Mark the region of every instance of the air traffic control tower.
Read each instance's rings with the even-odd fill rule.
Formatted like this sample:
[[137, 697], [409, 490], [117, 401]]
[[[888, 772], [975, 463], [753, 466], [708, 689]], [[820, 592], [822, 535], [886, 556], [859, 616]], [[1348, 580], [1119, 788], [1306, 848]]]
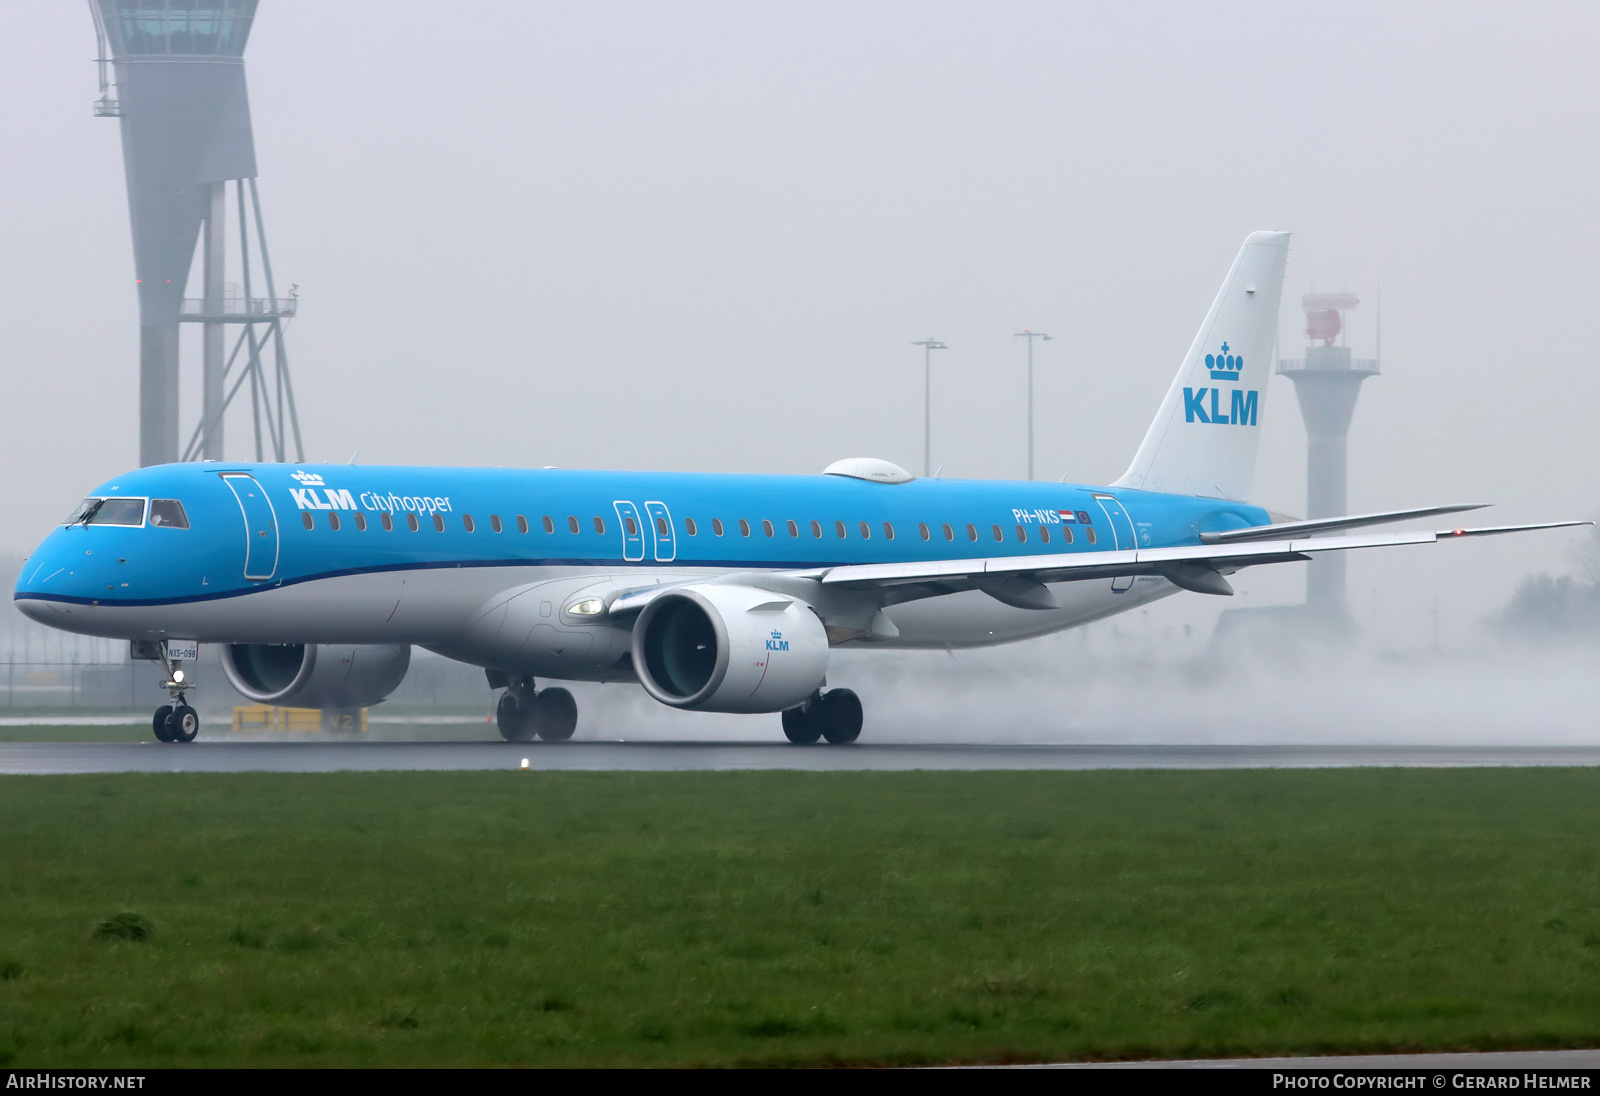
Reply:
[[[233, 397], [248, 383], [255, 420], [255, 459], [284, 460], [291, 449], [300, 460], [300, 440], [282, 335], [282, 322], [296, 314], [296, 292], [280, 298], [272, 276], [255, 179], [257, 172], [243, 58], [258, 0], [89, 0], [99, 42], [100, 98], [94, 112], [120, 121], [140, 315], [140, 465], [201, 458], [224, 459], [224, 414]], [[179, 415], [179, 333], [182, 322], [202, 325], [202, 416], [186, 440], [181, 437]], [[229, 283], [225, 243], [229, 183], [235, 192], [238, 255], [231, 266], [241, 281]], [[184, 298], [198, 239], [203, 257], [202, 296]], [[240, 329], [230, 354], [223, 356], [228, 329]]]
[[[1308, 343], [1303, 358], [1279, 360], [1278, 372], [1294, 381], [1308, 435], [1307, 519], [1347, 515], [1347, 436], [1362, 381], [1379, 373], [1379, 360], [1353, 358], [1351, 348], [1342, 341], [1345, 314], [1360, 305], [1357, 296], [1347, 293], [1309, 293], [1302, 297]], [[1313, 618], [1334, 628], [1348, 626], [1351, 621], [1346, 598], [1346, 563], [1343, 553], [1325, 553], [1307, 564], [1307, 607]]]

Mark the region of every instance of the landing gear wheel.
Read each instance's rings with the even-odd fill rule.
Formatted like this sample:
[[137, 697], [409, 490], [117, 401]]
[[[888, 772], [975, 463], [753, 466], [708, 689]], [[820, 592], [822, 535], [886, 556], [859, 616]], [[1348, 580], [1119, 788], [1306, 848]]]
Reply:
[[818, 711], [823, 735], [830, 744], [848, 744], [857, 740], [863, 725], [863, 709], [858, 696], [851, 689], [833, 689], [823, 696]]
[[782, 712], [782, 724], [785, 735], [790, 742], [796, 744], [813, 744], [822, 736], [822, 726], [819, 719], [820, 707], [814, 703], [809, 709], [801, 708], [792, 708]]
[[196, 710], [186, 704], [181, 704], [174, 708], [167, 725], [168, 732], [173, 742], [184, 743], [192, 742], [198, 733], [200, 722]]
[[152, 719], [152, 729], [155, 736], [158, 740], [165, 743], [174, 741], [169, 728], [169, 721], [174, 711], [173, 705], [163, 705], [156, 710]]
[[538, 737], [550, 742], [567, 741], [574, 735], [578, 717], [577, 706], [571, 693], [563, 688], [556, 687], [537, 692], [529, 715], [529, 724]]
[[516, 695], [508, 691], [499, 700], [496, 712], [496, 721], [503, 738], [508, 742], [522, 742], [531, 741], [534, 736], [530, 725], [529, 712], [524, 710]]

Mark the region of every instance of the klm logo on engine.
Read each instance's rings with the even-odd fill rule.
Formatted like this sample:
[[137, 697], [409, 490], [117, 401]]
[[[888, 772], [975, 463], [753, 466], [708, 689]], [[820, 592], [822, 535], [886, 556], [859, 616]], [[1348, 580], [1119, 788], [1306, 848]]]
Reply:
[[791, 648], [789, 642], [783, 638], [783, 633], [779, 630], [774, 630], [770, 633], [770, 637], [766, 642], [766, 651], [787, 651]]
[[[1236, 388], [1228, 389], [1228, 398], [1225, 404], [1221, 393], [1226, 390], [1218, 387], [1184, 387], [1185, 421], [1212, 424], [1257, 426], [1259, 391]], [[1245, 364], [1243, 356], [1231, 354], [1225, 341], [1219, 354], [1206, 354], [1205, 363], [1212, 380], [1238, 385]]]

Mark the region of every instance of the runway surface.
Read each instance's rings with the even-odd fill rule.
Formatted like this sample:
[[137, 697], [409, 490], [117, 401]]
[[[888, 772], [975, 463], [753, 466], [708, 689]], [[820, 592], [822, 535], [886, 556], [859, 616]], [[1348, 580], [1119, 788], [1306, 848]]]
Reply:
[[628, 771], [709, 771], [778, 769], [808, 771], [1210, 769], [1403, 767], [1600, 766], [1600, 747], [1273, 746], [855, 744], [844, 747], [821, 745], [801, 747], [767, 741], [667, 743], [592, 742], [510, 744], [495, 742], [285, 742], [222, 740], [170, 746], [153, 741], [138, 743], [33, 742], [0, 744], [0, 774], [67, 774], [129, 772], [487, 771], [519, 769], [525, 757], [533, 770]]
[[[1319, 1070], [1414, 1070], [1418, 1071], [1467, 1070], [1473, 1071], [1492, 1070], [1589, 1071], [1600, 1068], [1600, 1050], [1567, 1050], [1563, 1051], [1530, 1051], [1342, 1056], [1307, 1058], [1279, 1058], [1092, 1063], [1066, 1063], [1012, 1068], [1123, 1069], [1218, 1069], [1270, 1069], [1288, 1071]], [[1432, 1082], [1434, 1087], [1445, 1087], [1448, 1079], [1441, 1077]]]

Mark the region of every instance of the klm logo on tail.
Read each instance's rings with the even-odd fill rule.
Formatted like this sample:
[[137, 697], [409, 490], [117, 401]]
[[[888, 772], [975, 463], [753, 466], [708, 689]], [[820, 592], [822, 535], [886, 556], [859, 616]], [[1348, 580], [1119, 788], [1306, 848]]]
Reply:
[[[1221, 393], [1223, 389], [1215, 387], [1184, 387], [1185, 422], [1227, 425], [1257, 426], [1259, 395], [1258, 390], [1230, 389], [1228, 405], [1223, 405]], [[1212, 380], [1238, 385], [1245, 363], [1243, 356], [1229, 353], [1228, 343], [1223, 342], [1220, 354], [1206, 354], [1205, 363]]]

